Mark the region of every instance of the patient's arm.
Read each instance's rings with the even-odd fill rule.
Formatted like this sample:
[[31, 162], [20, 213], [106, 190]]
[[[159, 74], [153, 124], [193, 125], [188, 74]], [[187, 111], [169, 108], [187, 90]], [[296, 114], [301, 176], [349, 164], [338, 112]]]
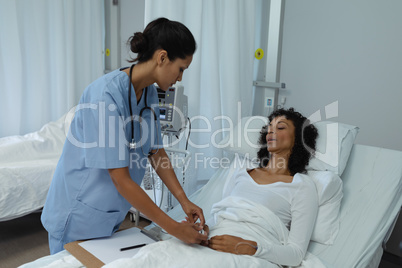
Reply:
[[219, 236], [215, 236], [210, 239], [209, 242], [208, 246], [213, 249], [219, 251], [236, 254], [243, 255], [254, 255], [257, 249], [257, 243], [254, 241], [248, 240], [242, 239], [244, 238], [228, 235], [221, 235]]

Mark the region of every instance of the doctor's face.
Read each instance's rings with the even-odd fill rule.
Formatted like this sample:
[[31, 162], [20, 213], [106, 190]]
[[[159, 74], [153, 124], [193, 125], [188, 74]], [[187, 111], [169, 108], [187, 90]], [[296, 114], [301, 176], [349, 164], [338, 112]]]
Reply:
[[268, 126], [268, 133], [266, 137], [268, 150], [271, 153], [281, 153], [290, 154], [295, 142], [295, 127], [293, 121], [289, 120], [284, 116], [278, 116], [271, 121]]
[[161, 70], [157, 83], [162, 90], [166, 91], [170, 87], [174, 85], [177, 81], [181, 81], [182, 80], [183, 72], [188, 68], [192, 61], [193, 57], [192, 55], [188, 56], [184, 59], [178, 58], [173, 61], [170, 61], [167, 56], [165, 59], [167, 61], [161, 66]]

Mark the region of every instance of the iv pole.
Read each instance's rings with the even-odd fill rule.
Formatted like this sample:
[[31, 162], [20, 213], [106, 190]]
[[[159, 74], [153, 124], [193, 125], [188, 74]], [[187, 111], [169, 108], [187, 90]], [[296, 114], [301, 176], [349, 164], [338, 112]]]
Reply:
[[[183, 161], [181, 162], [182, 166], [178, 162], [176, 166], [173, 166], [173, 169], [178, 168], [178, 169], [183, 168], [185, 168], [189, 161], [191, 156], [191, 153], [187, 150], [182, 150], [171, 147], [164, 147], [165, 151], [167, 152], [170, 157], [172, 163], [172, 159], [174, 159], [174, 154], [180, 154], [184, 155]], [[168, 190], [168, 196], [167, 200], [166, 211], [173, 209], [173, 197], [172, 193]], [[179, 133], [169, 132], [168, 134], [167, 132], [168, 138], [168, 145], [172, 144], [172, 141], [173, 135], [179, 135]], [[184, 185], [184, 181], [185, 175], [184, 177], [184, 172], [183, 170], [182, 186]]]

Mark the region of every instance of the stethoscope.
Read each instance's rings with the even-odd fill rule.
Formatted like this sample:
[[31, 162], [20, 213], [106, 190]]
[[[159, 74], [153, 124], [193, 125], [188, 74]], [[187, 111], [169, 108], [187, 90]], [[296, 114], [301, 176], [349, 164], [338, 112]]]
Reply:
[[[130, 114], [131, 122], [131, 131], [132, 129], [131, 141], [129, 144], [129, 148], [132, 149], [136, 149], [138, 145], [135, 141], [134, 136], [134, 119], [132, 109], [131, 99], [132, 77], [132, 72], [135, 65], [134, 63], [130, 68], [129, 75], [128, 99], [129, 105]], [[159, 144], [159, 137], [157, 129], [158, 128], [157, 123], [157, 117], [155, 112], [152, 108], [148, 106], [147, 101], [147, 95], [148, 87], [146, 87], [143, 93], [145, 94], [144, 99], [145, 97], [145, 107], [143, 107], [140, 111], [139, 115], [140, 131], [140, 144], [141, 150], [144, 155], [146, 155], [143, 150], [142, 143], [142, 128], [141, 123], [142, 119], [142, 115], [145, 110], [150, 110], [154, 117], [154, 121], [156, 132], [158, 146]], [[158, 147], [155, 153], [150, 152], [148, 153], [148, 157], [153, 155], [157, 153], [160, 149]]]

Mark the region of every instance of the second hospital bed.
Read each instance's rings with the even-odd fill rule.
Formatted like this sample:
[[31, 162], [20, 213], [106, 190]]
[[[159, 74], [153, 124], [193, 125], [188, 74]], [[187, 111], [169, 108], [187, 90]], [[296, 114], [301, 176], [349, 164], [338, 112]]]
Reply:
[[[338, 163], [335, 167], [314, 159], [309, 166], [309, 172], [315, 179], [320, 199], [320, 212], [318, 221], [322, 221], [322, 227], [327, 229], [317, 231], [322, 241], [310, 241], [309, 251], [315, 255], [328, 267], [379, 267], [383, 250], [382, 246], [389, 236], [402, 205], [402, 152], [369, 146], [354, 144], [354, 140], [359, 130], [355, 127], [342, 124], [337, 124], [338, 131], [335, 139], [324, 140], [330, 133], [325, 133], [328, 126], [328, 121], [318, 126], [320, 137], [317, 142], [318, 150], [330, 140], [336, 143]], [[220, 168], [210, 179], [207, 184], [190, 196], [191, 200], [203, 208], [204, 214], [208, 217], [213, 203], [220, 200], [224, 183], [223, 176], [228, 172], [228, 168]], [[54, 255], [44, 257], [21, 266], [25, 268], [40, 267], [57, 267], [61, 264], [65, 267], [82, 267], [80, 263], [70, 254], [66, 250]], [[244, 141], [244, 135], [238, 138], [241, 133], [234, 133], [234, 140], [239, 141], [225, 149], [227, 156], [237, 155], [239, 159], [246, 159], [244, 163], [249, 164], [255, 155], [256, 150]], [[248, 129], [259, 129], [266, 119], [254, 116], [255, 120], [250, 123], [249, 118], [242, 119], [240, 127], [233, 128], [243, 132]], [[184, 215], [179, 206], [167, 213], [176, 220], [182, 220]], [[255, 140], [257, 134], [250, 132], [250, 140]], [[146, 228], [152, 231], [158, 228], [152, 224]]]
[[67, 132], [74, 113], [67, 113], [55, 121], [45, 124], [40, 130], [24, 135], [17, 135], [0, 138], [0, 222], [15, 219], [40, 210], [44, 205], [49, 187], [65, 141]]

